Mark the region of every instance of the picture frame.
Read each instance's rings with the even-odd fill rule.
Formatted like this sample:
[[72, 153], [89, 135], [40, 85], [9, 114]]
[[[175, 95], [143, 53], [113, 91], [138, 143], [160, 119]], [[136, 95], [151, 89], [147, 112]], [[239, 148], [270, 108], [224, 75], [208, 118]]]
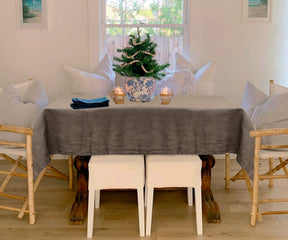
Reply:
[[20, 30], [48, 30], [47, 6], [47, 0], [16, 0], [17, 8], [17, 29]]
[[243, 0], [243, 22], [246, 23], [270, 23], [271, 21], [271, 16], [272, 10], [271, 12], [272, 4], [272, 0]]

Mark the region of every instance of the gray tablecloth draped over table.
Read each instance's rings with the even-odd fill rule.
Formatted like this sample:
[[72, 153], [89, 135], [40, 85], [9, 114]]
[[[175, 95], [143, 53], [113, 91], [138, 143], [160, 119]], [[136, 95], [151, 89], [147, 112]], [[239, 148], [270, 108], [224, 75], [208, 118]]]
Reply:
[[70, 107], [71, 98], [65, 97], [56, 101], [44, 109], [34, 125], [33, 145], [34, 177], [38, 175], [42, 169], [46, 167], [50, 160], [48, 155], [53, 154], [78, 155], [109, 154], [216, 154], [233, 153], [237, 154], [237, 160], [250, 176], [253, 176], [253, 158], [254, 144], [253, 140], [249, 135], [249, 131], [254, 128], [248, 116], [242, 108], [235, 106], [222, 97], [214, 96], [175, 96], [171, 104], [162, 106], [157, 95], [153, 101], [148, 103], [130, 102], [126, 99], [124, 104], [116, 106], [111, 99], [109, 107], [88, 109], [74, 110]]

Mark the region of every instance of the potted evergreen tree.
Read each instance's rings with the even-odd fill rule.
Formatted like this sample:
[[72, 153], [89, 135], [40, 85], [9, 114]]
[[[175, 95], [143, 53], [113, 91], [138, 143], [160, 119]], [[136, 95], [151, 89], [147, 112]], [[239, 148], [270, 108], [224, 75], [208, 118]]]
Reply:
[[162, 71], [170, 65], [168, 63], [161, 65], [157, 63], [157, 62], [154, 58], [156, 55], [156, 50], [157, 44], [152, 42], [149, 34], [147, 34], [145, 39], [141, 40], [140, 32], [138, 28], [138, 36], [132, 35], [129, 36], [129, 47], [122, 49], [117, 49], [117, 52], [122, 52], [121, 57], [114, 57], [115, 62], [116, 60], [120, 64], [113, 64], [113, 70], [122, 76], [125, 76], [125, 87], [128, 97], [130, 101], [140, 101], [145, 102], [150, 101], [153, 99], [156, 86], [156, 81], [161, 79], [166, 75]]

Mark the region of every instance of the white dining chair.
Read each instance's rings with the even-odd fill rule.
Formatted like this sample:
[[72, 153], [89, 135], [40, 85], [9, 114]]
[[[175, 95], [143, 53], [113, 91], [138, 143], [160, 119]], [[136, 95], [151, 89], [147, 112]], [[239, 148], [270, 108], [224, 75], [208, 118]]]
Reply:
[[146, 173], [145, 196], [145, 205], [147, 205], [146, 224], [146, 236], [150, 236], [151, 234], [152, 217], [153, 203], [154, 188], [181, 187], [187, 187], [188, 202], [188, 206], [192, 206], [192, 198], [193, 200], [192, 192], [192, 188], [196, 189], [195, 190], [196, 210], [196, 216], [197, 234], [201, 236], [203, 232], [202, 223], [202, 198], [201, 187], [202, 183], [201, 174], [202, 162], [198, 155], [177, 155], [146, 155]]
[[103, 189], [137, 189], [138, 205], [138, 212], [140, 236], [145, 237], [144, 205], [144, 180], [145, 182], [144, 155], [93, 155], [90, 160], [88, 165], [89, 171], [88, 191], [89, 189], [88, 207], [87, 237], [88, 238], [92, 238], [93, 234], [94, 216], [94, 208], [98, 209], [100, 205], [100, 191]]

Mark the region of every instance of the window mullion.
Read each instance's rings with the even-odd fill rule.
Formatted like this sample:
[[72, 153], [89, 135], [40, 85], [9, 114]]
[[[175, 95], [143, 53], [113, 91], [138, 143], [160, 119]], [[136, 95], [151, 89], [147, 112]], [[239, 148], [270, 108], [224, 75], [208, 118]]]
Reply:
[[99, 36], [100, 40], [99, 49], [99, 55], [100, 59], [103, 57], [106, 51], [107, 46], [106, 45], [106, 28], [105, 24], [106, 18], [106, 1], [104, 0], [100, 0], [99, 3], [98, 13], [100, 17], [99, 16], [100, 25]]
[[184, 0], [183, 7], [183, 21], [184, 25], [183, 32], [183, 49], [186, 51], [183, 51], [183, 55], [187, 58], [189, 59], [189, 27], [190, 17], [189, 19], [190, 13], [190, 4], [189, 0]]
[[189, 21], [188, 23], [189, 17], [189, 2], [188, 0], [184, 0], [183, 5], [183, 23], [184, 25], [188, 25]]

